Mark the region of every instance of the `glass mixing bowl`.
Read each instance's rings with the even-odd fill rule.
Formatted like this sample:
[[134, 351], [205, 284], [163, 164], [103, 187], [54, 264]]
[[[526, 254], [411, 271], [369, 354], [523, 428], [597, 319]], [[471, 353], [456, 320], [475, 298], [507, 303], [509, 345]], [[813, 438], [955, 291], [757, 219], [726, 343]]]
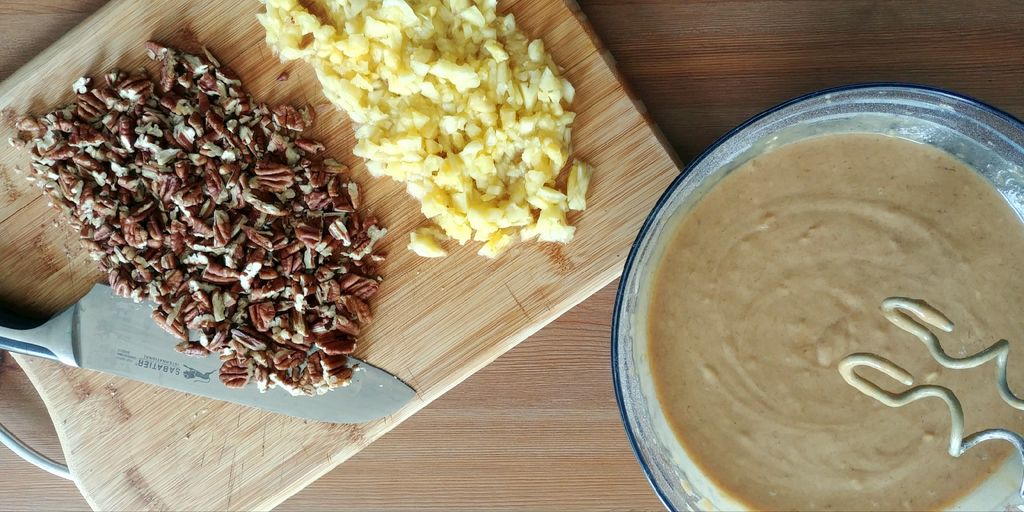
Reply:
[[[865, 84], [825, 90], [791, 100], [756, 116], [725, 135], [692, 162], [660, 198], [643, 225], [627, 259], [617, 295], [612, 330], [612, 365], [615, 390], [626, 432], [636, 456], [656, 493], [670, 510], [743, 510], [743, 505], [716, 489], [689, 457], [669, 427], [653, 389], [646, 336], [648, 289], [669, 228], [677, 216], [684, 215], [718, 180], [749, 159], [776, 146], [818, 135], [849, 132], [885, 134], [932, 145], [956, 156], [980, 172], [1000, 192], [1020, 218], [1024, 220], [1024, 124], [1012, 116], [976, 100], [935, 88], [898, 84]], [[1020, 460], [1012, 456], [998, 472], [954, 506], [953, 510], [1002, 510], [1024, 504], [1016, 492], [1021, 480]]]

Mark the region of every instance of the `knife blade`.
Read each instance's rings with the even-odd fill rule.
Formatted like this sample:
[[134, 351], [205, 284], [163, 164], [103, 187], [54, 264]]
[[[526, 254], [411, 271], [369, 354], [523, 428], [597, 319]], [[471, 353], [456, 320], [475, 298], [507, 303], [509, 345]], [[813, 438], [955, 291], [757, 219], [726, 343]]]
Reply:
[[294, 396], [280, 388], [261, 392], [252, 384], [240, 389], [230, 389], [223, 385], [218, 376], [221, 361], [214, 355], [204, 358], [186, 356], [174, 350], [178, 340], [155, 324], [151, 318], [152, 306], [116, 296], [108, 286], [97, 285], [71, 308], [42, 324], [29, 322], [10, 312], [0, 313], [0, 349], [57, 360], [66, 364], [119, 376], [183, 392], [267, 410], [300, 418], [333, 423], [361, 423], [391, 415], [417, 395], [414, 390], [395, 376], [366, 362], [350, 357], [350, 364], [356, 366], [350, 385], [318, 396]]

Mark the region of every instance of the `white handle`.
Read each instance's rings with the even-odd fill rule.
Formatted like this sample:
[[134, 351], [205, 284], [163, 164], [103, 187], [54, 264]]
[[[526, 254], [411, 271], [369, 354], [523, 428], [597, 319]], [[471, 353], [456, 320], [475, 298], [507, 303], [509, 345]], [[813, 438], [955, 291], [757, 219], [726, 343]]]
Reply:
[[65, 479], [73, 480], [68, 466], [59, 463], [43, 455], [23, 442], [1, 424], [0, 425], [0, 443], [6, 446], [10, 449], [17, 455], [26, 461], [52, 474]]

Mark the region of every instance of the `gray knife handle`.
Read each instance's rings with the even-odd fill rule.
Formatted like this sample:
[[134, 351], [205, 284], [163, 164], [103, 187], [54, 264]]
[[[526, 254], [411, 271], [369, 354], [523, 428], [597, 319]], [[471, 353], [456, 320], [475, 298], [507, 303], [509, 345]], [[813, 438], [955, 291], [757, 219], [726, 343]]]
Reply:
[[78, 366], [74, 352], [73, 337], [73, 329], [76, 306], [73, 305], [58, 315], [42, 323], [24, 318], [9, 311], [0, 311], [0, 349], [27, 355], [52, 359], [71, 366]]
[[[74, 346], [72, 342], [72, 330], [75, 325], [76, 304], [44, 322], [39, 322], [5, 309], [0, 309], [0, 350], [4, 350], [57, 360], [64, 364], [77, 367]], [[72, 479], [71, 472], [66, 465], [61, 464], [37, 452], [29, 445], [19, 439], [0, 424], [0, 443], [8, 447], [14, 454], [39, 468], [63, 478]]]
[[[42, 322], [29, 319], [8, 310], [0, 309], [0, 349], [33, 356], [49, 358], [70, 365], [77, 366], [73, 348], [72, 335], [76, 305], [74, 305], [51, 319]], [[0, 445], [4, 445], [26, 461], [52, 474], [69, 480], [73, 477], [68, 467], [45, 456], [23, 442], [0, 423]]]

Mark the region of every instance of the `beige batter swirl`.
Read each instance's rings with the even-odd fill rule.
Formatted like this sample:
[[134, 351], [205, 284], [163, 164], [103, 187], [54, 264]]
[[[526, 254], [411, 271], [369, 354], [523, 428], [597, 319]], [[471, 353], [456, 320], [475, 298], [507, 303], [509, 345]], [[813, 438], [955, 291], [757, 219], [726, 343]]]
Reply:
[[[779, 510], [919, 510], [943, 508], [969, 492], [1007, 459], [1009, 445], [985, 442], [956, 459], [948, 456], [949, 412], [938, 400], [921, 400], [897, 409], [885, 407], [846, 384], [837, 370], [838, 361], [851, 352], [878, 352], [909, 371], [921, 382], [947, 385], [962, 401], [967, 432], [999, 427], [1024, 432], [1024, 414], [1003, 402], [996, 389], [992, 366], [950, 371], [935, 362], [919, 341], [890, 323], [878, 307], [889, 296], [923, 297], [957, 322], [956, 332], [943, 336], [942, 345], [952, 357], [974, 354], [1001, 338], [1010, 339], [1009, 387], [1024, 392], [1024, 233], [1016, 215], [994, 189], [970, 168], [941, 150], [899, 139], [863, 133], [819, 137], [789, 144], [751, 160], [717, 183], [691, 212], [681, 216], [658, 269], [652, 293], [649, 329], [652, 367], [659, 396], [671, 424], [692, 458], [721, 489], [753, 508]], [[1015, 492], [1016, 483], [1007, 482], [1006, 495]]]

